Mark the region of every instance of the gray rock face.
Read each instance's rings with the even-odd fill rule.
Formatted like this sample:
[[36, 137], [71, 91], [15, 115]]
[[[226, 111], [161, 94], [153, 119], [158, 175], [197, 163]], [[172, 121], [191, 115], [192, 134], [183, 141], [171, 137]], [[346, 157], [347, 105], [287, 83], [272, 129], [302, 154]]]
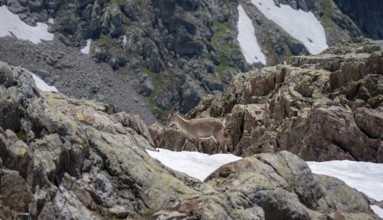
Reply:
[[365, 1], [358, 0], [356, 1], [348, 0], [335, 0], [336, 3], [343, 12], [349, 16], [366, 36], [375, 39], [383, 39], [383, 26], [381, 22], [383, 15], [380, 10], [383, 8], [383, 3], [377, 0], [373, 1], [369, 1], [367, 5]]
[[[147, 127], [139, 117], [125, 113], [109, 114], [107, 105], [93, 101], [71, 99], [61, 94], [39, 91], [34, 84], [29, 71], [18, 67], [12, 67], [0, 62], [0, 97], [6, 97], [0, 100], [0, 106], [9, 103], [2, 111], [0, 123], [0, 218], [7, 219], [149, 219], [155, 218], [160, 219], [268, 219], [285, 214], [294, 219], [317, 217], [332, 219], [334, 215], [342, 215], [349, 219], [359, 216], [369, 219], [376, 218], [368, 207], [368, 201], [359, 193], [336, 180], [313, 176], [305, 163], [296, 156], [287, 152], [258, 155], [222, 167], [203, 182], [166, 168], [147, 154], [145, 150], [153, 150], [153, 141]], [[12, 127], [9, 121], [19, 121], [18, 126]], [[332, 191], [336, 186], [337, 192], [348, 192], [341, 195]], [[6, 112], [18, 112], [10, 118]]]
[[380, 125], [383, 121], [382, 108], [374, 109], [363, 108], [358, 108], [356, 112], [355, 113], [355, 121], [359, 128], [364, 132], [370, 137], [378, 139], [381, 139], [383, 135], [383, 131], [381, 126]]

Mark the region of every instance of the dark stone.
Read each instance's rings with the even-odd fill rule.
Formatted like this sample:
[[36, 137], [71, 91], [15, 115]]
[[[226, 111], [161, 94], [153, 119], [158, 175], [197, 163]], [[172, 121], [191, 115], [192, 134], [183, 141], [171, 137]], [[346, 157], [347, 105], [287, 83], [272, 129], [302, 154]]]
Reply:
[[383, 23], [381, 22], [383, 18], [383, 14], [381, 9], [383, 8], [383, 2], [379, 0], [370, 0], [367, 5], [366, 2], [362, 0], [335, 0], [336, 3], [343, 12], [350, 17], [365, 35], [373, 39], [383, 39]]

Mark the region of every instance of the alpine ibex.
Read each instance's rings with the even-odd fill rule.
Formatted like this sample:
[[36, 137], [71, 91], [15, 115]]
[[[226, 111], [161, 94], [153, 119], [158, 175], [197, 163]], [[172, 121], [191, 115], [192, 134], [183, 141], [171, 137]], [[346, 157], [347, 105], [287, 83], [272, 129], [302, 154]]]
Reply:
[[225, 126], [222, 121], [216, 118], [209, 117], [196, 119], [192, 119], [188, 120], [184, 118], [177, 113], [173, 113], [170, 117], [170, 126], [176, 125], [181, 132], [188, 138], [193, 140], [204, 139], [212, 137], [214, 141], [223, 144], [224, 142], [224, 130]]

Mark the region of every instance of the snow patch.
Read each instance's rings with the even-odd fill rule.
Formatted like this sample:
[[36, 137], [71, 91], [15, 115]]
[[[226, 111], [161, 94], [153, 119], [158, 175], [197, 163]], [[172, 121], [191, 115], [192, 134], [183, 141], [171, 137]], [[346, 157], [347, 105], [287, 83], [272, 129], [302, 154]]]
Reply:
[[156, 149], [159, 151], [151, 151], [147, 150], [148, 154], [152, 157], [160, 161], [161, 163], [170, 168], [177, 171], [182, 172], [190, 176], [198, 179], [202, 181], [218, 168], [223, 165], [228, 163], [242, 159], [241, 157], [238, 157], [231, 154], [220, 154], [210, 155], [202, 153], [196, 152], [187, 152], [189, 151], [175, 152], [164, 149]]
[[123, 46], [125, 49], [127, 42], [127, 37], [125, 34], [123, 37]]
[[306, 12], [302, 10], [295, 10], [290, 5], [280, 4], [280, 7], [276, 6], [273, 0], [251, 0], [251, 3], [257, 7], [267, 18], [275, 23], [288, 33], [294, 38], [302, 42], [311, 54], [317, 54], [328, 48], [324, 29], [320, 21], [316, 18], [312, 12]]
[[[344, 161], [329, 161], [325, 162], [307, 162], [308, 165], [313, 173], [331, 176], [335, 177], [343, 181], [348, 185], [364, 193], [370, 197], [378, 201], [383, 200], [383, 164], [378, 164], [366, 162]], [[196, 152], [189, 152], [185, 151], [181, 152], [175, 152], [163, 149], [158, 149], [158, 151], [147, 151], [150, 156], [160, 161], [161, 163], [170, 168], [196, 178], [202, 181], [222, 165], [242, 159], [241, 157], [238, 157], [231, 154], [218, 154], [212, 155]], [[370, 208], [381, 217], [383, 217], [383, 209], [373, 204]]]
[[36, 75], [32, 73], [32, 76], [34, 80], [36, 85], [40, 90], [45, 91], [51, 91], [58, 92], [57, 88], [53, 86], [50, 86], [40, 78]]
[[52, 24], [56, 24], [55, 23], [53, 18], [49, 18], [48, 21], [48, 23], [54, 25]]
[[85, 47], [81, 49], [81, 53], [88, 55], [89, 55], [92, 41], [91, 39], [87, 39], [86, 41], [86, 45]]
[[379, 164], [367, 162], [361, 162], [349, 161], [346, 160], [342, 161], [338, 161], [316, 162], [307, 162], [313, 173], [326, 175], [335, 177], [343, 181], [350, 186], [364, 193], [370, 197], [378, 201], [383, 200], [383, 164]]
[[35, 44], [37, 44], [44, 40], [48, 41], [53, 40], [54, 35], [48, 32], [48, 25], [43, 23], [37, 23], [37, 26], [30, 26], [22, 21], [17, 15], [10, 12], [6, 6], [0, 6], [0, 37], [14, 36], [18, 39], [23, 40], [27, 40]]
[[266, 63], [266, 57], [261, 50], [260, 46], [258, 45], [256, 36], [255, 35], [255, 30], [251, 20], [244, 10], [242, 6], [240, 4], [238, 7], [239, 17], [239, 19], [237, 24], [238, 32], [238, 36], [237, 38], [242, 52], [245, 58], [248, 63], [255, 63], [260, 62], [265, 65]]
[[[362, 162], [348, 161], [338, 161], [316, 162], [306, 162], [309, 166], [313, 173], [331, 176], [339, 179], [343, 181], [348, 185], [364, 193], [368, 196], [378, 201], [383, 200], [383, 164], [379, 164], [367, 162]], [[383, 209], [377, 206], [371, 206], [371, 208], [376, 214], [383, 218]]]
[[379, 217], [383, 218], [383, 209], [378, 206], [374, 205], [369, 206], [371, 207], [371, 208]]

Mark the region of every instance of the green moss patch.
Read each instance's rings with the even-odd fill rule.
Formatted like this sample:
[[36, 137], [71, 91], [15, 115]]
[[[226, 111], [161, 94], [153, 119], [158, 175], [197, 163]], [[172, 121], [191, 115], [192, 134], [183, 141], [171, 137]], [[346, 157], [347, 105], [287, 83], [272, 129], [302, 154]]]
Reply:
[[219, 76], [221, 80], [227, 72], [239, 72], [238, 68], [236, 67], [235, 60], [241, 60], [241, 53], [238, 53], [237, 45], [235, 45], [229, 30], [234, 25], [231, 21], [227, 21], [222, 23], [216, 22], [213, 23], [214, 33], [211, 43], [216, 50], [220, 63], [219, 65], [215, 65], [215, 71], [218, 78]]

